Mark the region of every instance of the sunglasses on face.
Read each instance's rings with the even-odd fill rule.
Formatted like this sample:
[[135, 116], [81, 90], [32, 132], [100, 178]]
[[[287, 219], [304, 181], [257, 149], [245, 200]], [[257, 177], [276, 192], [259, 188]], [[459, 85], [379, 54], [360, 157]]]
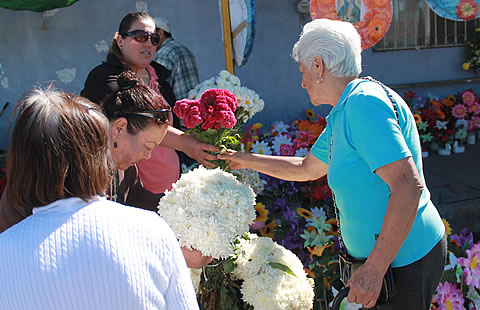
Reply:
[[123, 112], [123, 114], [130, 115], [134, 115], [146, 117], [153, 119], [159, 124], [168, 123], [171, 109], [170, 107], [158, 110], [151, 110], [135, 112]]
[[151, 43], [152, 45], [157, 46], [159, 45], [160, 41], [160, 37], [158, 33], [149, 33], [145, 31], [141, 30], [134, 30], [120, 35], [124, 36], [128, 36], [131, 37], [138, 42], [146, 42], [150, 37]]

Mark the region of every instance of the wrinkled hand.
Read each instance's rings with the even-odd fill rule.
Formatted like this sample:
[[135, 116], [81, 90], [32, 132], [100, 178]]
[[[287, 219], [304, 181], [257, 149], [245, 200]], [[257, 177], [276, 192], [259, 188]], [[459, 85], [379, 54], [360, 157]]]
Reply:
[[183, 142], [185, 146], [184, 150], [183, 150], [185, 154], [194, 159], [205, 167], [214, 168], [215, 164], [211, 163], [210, 161], [217, 159], [216, 156], [208, 152], [218, 152], [218, 148], [210, 144], [206, 143], [199, 142], [195, 137], [188, 135], [183, 135], [184, 142]]
[[353, 302], [358, 304], [362, 304], [366, 308], [373, 308], [375, 305], [380, 294], [384, 275], [379, 272], [374, 266], [368, 264], [368, 262], [358, 268], [353, 274], [346, 286], [351, 288], [350, 289], [347, 299], [349, 302]]
[[248, 161], [247, 157], [248, 155], [247, 153], [235, 151], [233, 150], [226, 150], [217, 155], [217, 159], [225, 160], [227, 163], [230, 169], [243, 169], [247, 168], [246, 162]]
[[197, 269], [201, 268], [209, 263], [213, 260], [213, 257], [209, 256], [203, 256], [203, 254], [199, 251], [194, 249], [190, 249], [185, 247], [181, 247], [182, 251], [188, 267], [191, 268], [197, 268]]

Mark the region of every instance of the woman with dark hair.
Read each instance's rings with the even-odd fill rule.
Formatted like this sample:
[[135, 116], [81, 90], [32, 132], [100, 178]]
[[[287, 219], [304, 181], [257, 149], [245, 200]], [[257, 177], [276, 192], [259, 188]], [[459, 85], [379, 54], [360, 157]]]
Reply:
[[[162, 96], [158, 94], [142, 82], [138, 75], [130, 71], [124, 71], [116, 78], [115, 83], [117, 90], [104, 100], [101, 107], [110, 124], [108, 135], [111, 146], [111, 155], [116, 169], [109, 185], [107, 195], [109, 199], [120, 203], [148, 210], [156, 211], [159, 200], [159, 196], [152, 193], [144, 188], [139, 178], [136, 163], [143, 159], [149, 159], [154, 148], [160, 145], [168, 129], [169, 119], [171, 119], [171, 109]], [[0, 202], [0, 233], [31, 214], [31, 209], [23, 207], [11, 201], [8, 186]], [[203, 257], [199, 251], [190, 250], [182, 248], [189, 267], [199, 268], [211, 261], [211, 257]], [[18, 167], [12, 166], [8, 171], [15, 171]]]
[[[0, 234], [0, 309], [199, 309], [181, 250], [173, 232], [165, 222], [153, 212], [129, 207], [105, 199], [114, 168], [109, 143], [117, 144], [117, 148], [131, 138], [127, 124], [118, 134], [111, 131], [112, 122], [103, 115], [98, 106], [81, 97], [51, 90], [31, 90], [20, 99], [15, 110], [17, 117], [12, 133], [8, 156], [8, 191], [6, 195], [10, 203], [24, 212], [32, 214], [21, 222]], [[166, 131], [165, 116], [156, 119], [140, 114], [137, 121], [131, 120], [130, 129], [153, 139], [158, 144]], [[136, 116], [140, 111], [127, 109], [116, 112]], [[161, 102], [149, 102], [156, 108], [162, 107]]]
[[[137, 12], [127, 14], [122, 20], [115, 35], [106, 61], [92, 70], [88, 76], [81, 94], [94, 102], [99, 104], [119, 87], [116, 82], [116, 76], [127, 69], [137, 73], [146, 85], [163, 96], [172, 108], [175, 103], [175, 97], [171, 88], [167, 81], [170, 73], [166, 68], [152, 60], [155, 55], [160, 39], [156, 29], [154, 19], [146, 13]], [[166, 190], [170, 190], [179, 177], [180, 173], [180, 163], [179, 156], [174, 150], [178, 150], [195, 159], [200, 163], [208, 167], [215, 167], [208, 161], [216, 159], [214, 155], [207, 153], [218, 151], [214, 146], [199, 142], [191, 136], [186, 135], [180, 130], [179, 119], [173, 114], [170, 126], [161, 146], [154, 149], [150, 160], [143, 160], [138, 163], [139, 175], [145, 188], [156, 194], [163, 194]]]

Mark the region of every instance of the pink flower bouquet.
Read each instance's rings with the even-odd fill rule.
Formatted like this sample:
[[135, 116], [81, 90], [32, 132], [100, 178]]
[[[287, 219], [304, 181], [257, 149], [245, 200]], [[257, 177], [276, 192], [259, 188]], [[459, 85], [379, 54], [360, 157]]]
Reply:
[[[180, 119], [183, 119], [183, 123], [188, 129], [186, 133], [194, 136], [197, 140], [217, 146], [220, 150], [229, 149], [241, 150], [240, 134], [241, 127], [237, 120], [235, 113], [237, 111], [238, 103], [237, 99], [233, 93], [224, 89], [208, 89], [202, 95], [200, 99], [194, 100], [185, 99], [176, 102], [173, 111]], [[222, 160], [217, 163], [223, 169], [227, 169]]]

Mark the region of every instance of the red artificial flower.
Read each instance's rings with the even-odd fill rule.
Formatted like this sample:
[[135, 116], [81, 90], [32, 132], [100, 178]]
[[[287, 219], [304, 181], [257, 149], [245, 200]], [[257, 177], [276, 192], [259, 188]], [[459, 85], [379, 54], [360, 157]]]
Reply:
[[404, 93], [404, 95], [405, 99], [410, 100], [414, 99], [416, 94], [416, 92], [414, 92], [410, 90], [410, 91]]
[[280, 147], [280, 155], [285, 156], [291, 156], [295, 155], [295, 151], [293, 147], [291, 145], [287, 144], [282, 144]]
[[476, 0], [461, 0], [458, 4], [456, 8], [456, 10], [457, 16], [463, 20], [471, 20], [475, 18], [478, 15], [479, 11], [479, 6]]
[[176, 115], [183, 120], [183, 124], [188, 128], [192, 128], [198, 124], [201, 124], [203, 121], [202, 115], [205, 111], [204, 105], [198, 100], [191, 100], [185, 99], [176, 102], [173, 110]]

